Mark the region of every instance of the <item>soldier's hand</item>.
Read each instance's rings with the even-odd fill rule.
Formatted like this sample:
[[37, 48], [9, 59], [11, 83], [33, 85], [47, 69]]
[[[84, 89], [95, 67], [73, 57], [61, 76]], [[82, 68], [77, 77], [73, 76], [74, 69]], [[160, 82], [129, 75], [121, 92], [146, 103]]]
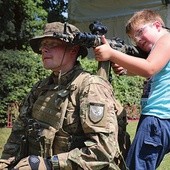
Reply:
[[0, 170], [8, 170], [8, 166], [14, 161], [15, 157], [12, 157], [8, 159], [0, 159]]
[[52, 170], [52, 165], [50, 161], [51, 160], [45, 159], [39, 156], [32, 155], [30, 156], [29, 156], [25, 158], [24, 158], [21, 160], [20, 161], [14, 168], [14, 170]]

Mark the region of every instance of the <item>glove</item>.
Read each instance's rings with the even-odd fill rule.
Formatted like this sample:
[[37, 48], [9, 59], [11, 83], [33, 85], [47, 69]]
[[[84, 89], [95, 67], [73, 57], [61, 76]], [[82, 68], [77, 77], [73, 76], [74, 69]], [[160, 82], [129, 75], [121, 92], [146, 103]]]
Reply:
[[18, 164], [14, 167], [14, 170], [52, 170], [52, 164], [50, 160], [51, 159], [45, 159], [39, 156], [38, 156], [33, 155], [29, 156], [20, 160]]
[[14, 161], [15, 157], [12, 157], [8, 159], [0, 159], [0, 170], [8, 170], [8, 166]]

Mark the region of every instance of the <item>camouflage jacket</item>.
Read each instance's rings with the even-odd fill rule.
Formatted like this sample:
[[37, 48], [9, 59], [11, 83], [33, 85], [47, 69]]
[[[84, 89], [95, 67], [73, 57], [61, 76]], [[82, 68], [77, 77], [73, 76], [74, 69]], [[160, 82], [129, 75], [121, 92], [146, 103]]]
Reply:
[[[38, 133], [43, 129], [53, 129], [54, 135], [50, 142], [51, 155], [55, 154], [58, 155], [60, 168], [69, 170], [74, 169], [89, 169], [93, 170], [98, 169], [121, 170], [126, 169], [124, 164], [121, 168], [118, 162], [124, 162], [120, 153], [117, 138], [118, 140], [118, 127], [116, 115], [118, 111], [115, 104], [115, 99], [113, 94], [112, 87], [107, 81], [96, 75], [91, 75], [83, 70], [78, 63], [71, 71], [61, 76], [60, 82], [57, 77], [52, 74], [47, 78], [37, 83], [25, 99], [20, 109], [20, 114], [13, 126], [11, 134], [7, 142], [4, 147], [4, 150], [1, 158], [6, 159], [13, 156], [18, 160], [29, 155], [35, 155], [46, 156], [46, 150], [41, 149], [38, 138], [41, 138], [42, 133]], [[36, 132], [35, 130], [31, 130], [34, 123], [31, 124], [31, 128], [28, 120], [38, 121], [46, 125]], [[47, 136], [52, 133], [47, 132]], [[49, 128], [43, 128], [46, 126]]]

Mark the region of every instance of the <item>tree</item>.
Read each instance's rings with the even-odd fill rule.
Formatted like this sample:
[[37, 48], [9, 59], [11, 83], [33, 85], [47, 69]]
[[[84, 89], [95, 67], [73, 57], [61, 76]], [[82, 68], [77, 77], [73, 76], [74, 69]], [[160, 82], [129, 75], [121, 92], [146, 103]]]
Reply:
[[34, 36], [40, 34], [42, 30], [44, 23], [48, 22], [59, 21], [63, 22], [67, 20], [67, 18], [63, 16], [63, 12], [67, 11], [68, 2], [65, 0], [0, 0], [0, 26], [1, 24], [0, 31], [0, 50], [5, 49], [14, 49], [20, 50], [27, 49], [29, 41], [28, 40]]
[[42, 0], [38, 0], [35, 2], [32, 0], [26, 0], [28, 1], [22, 0], [0, 0], [0, 26], [1, 24], [0, 31], [0, 50], [5, 49], [16, 49], [20, 50], [26, 48], [28, 45], [28, 41], [31, 37], [35, 35], [42, 25], [46, 20], [47, 14], [45, 10], [39, 5], [36, 5], [42, 3]]
[[14, 103], [21, 103], [26, 95], [30, 90], [35, 83], [51, 73], [51, 72], [44, 69], [42, 65], [41, 58], [40, 56], [32, 52], [12, 50], [3, 50], [5, 51], [0, 51], [1, 60], [0, 65], [0, 78], [1, 82], [0, 87], [0, 127], [4, 125], [6, 123], [6, 119], [8, 107], [9, 104]]
[[63, 13], [67, 12], [68, 6], [68, 1], [64, 0], [45, 0], [43, 4], [43, 8], [48, 12], [48, 16], [47, 21], [50, 22], [58, 21], [63, 22], [67, 21], [67, 19], [63, 14]]

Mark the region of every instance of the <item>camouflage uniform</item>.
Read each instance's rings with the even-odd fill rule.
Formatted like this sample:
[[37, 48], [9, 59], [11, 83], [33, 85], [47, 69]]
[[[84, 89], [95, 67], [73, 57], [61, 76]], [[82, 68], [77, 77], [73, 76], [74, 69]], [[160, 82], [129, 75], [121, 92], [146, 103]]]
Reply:
[[53, 73], [47, 78], [35, 85], [23, 103], [22, 107], [20, 109], [20, 114], [13, 127], [12, 132], [5, 146], [2, 154], [2, 158], [7, 159], [13, 156], [18, 160], [29, 155], [38, 155], [43, 157], [47, 157], [53, 155], [57, 155], [59, 160], [60, 169], [67, 169], [65, 170], [78, 169], [108, 169], [121, 170], [126, 169], [122, 157], [120, 153], [117, 139], [118, 127], [116, 113], [120, 111], [115, 106], [116, 101], [113, 95], [112, 86], [106, 81], [98, 76], [91, 75], [82, 69], [79, 63], [69, 72], [61, 76], [61, 85], [59, 85], [58, 78]]
[[[12, 167], [17, 164], [16, 168], [23, 169], [37, 169], [30, 163], [36, 163], [34, 158], [38, 159], [41, 163], [38, 169], [42, 170], [53, 167], [55, 169], [75, 170], [78, 169], [107, 169], [122, 170], [127, 169], [122, 156], [126, 154], [126, 149], [127, 145], [125, 145], [126, 137], [126, 114], [121, 106], [115, 99], [113, 94], [112, 87], [108, 81], [96, 75], [91, 75], [83, 70], [78, 62], [69, 72], [56, 76], [53, 72], [50, 76], [34, 85], [31, 91], [25, 99], [20, 109], [20, 114], [15, 122], [13, 126], [12, 132], [4, 148], [0, 162], [0, 169], [10, 166], [14, 155], [15, 159], [12, 163]], [[76, 27], [70, 24], [65, 24], [57, 22], [45, 24], [44, 35], [31, 39], [30, 44], [34, 52], [41, 53], [40, 48], [41, 41], [46, 37], [50, 37], [59, 39], [68, 43], [74, 38], [75, 33], [79, 31]], [[79, 45], [80, 48], [77, 57], [81, 55], [83, 57], [87, 56], [87, 47]], [[45, 158], [50, 158], [50, 165], [47, 165], [48, 159]], [[117, 123], [117, 115], [119, 120]], [[118, 140], [121, 141], [118, 145]], [[55, 158], [57, 158], [57, 163]]]

